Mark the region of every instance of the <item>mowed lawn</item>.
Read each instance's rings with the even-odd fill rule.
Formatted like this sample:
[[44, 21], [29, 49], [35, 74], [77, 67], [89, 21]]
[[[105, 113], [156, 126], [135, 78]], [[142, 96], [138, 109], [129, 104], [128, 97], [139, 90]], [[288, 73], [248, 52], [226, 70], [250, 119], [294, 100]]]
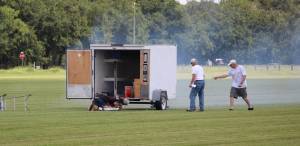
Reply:
[[9, 145], [13, 146], [22, 145], [51, 145], [55, 146], [59, 145], [63, 146], [67, 145], [74, 146], [78, 145], [113, 146], [130, 146], [137, 145], [166, 146], [213, 145], [226, 145], [230, 146], [234, 145], [273, 146], [281, 146], [285, 145], [292, 146], [298, 146], [300, 142], [300, 108], [295, 104], [290, 106], [281, 106], [257, 107], [255, 111], [251, 112], [242, 109], [232, 112], [221, 109], [210, 109], [206, 112], [202, 113], [198, 112], [190, 113], [180, 110], [158, 111], [144, 110], [137, 111], [105, 112], [93, 112], [64, 110], [57, 112], [30, 112], [26, 113], [20, 112], [13, 113], [11, 112], [1, 113], [0, 126], [0, 136], [1, 140], [0, 145]]
[[259, 145], [263, 146], [270, 145], [280, 146], [285, 145], [299, 145], [300, 141], [300, 104], [276, 105], [257, 105], [255, 111], [248, 111], [243, 107], [239, 107], [234, 111], [227, 111], [227, 107], [209, 107], [206, 112], [200, 112], [188, 113], [179, 109], [163, 111], [147, 110], [137, 110], [129, 109], [118, 112], [87, 112], [87, 106], [89, 101], [69, 101], [65, 99], [65, 80], [62, 73], [58, 72], [52, 72], [50, 73], [40, 73], [28, 75], [19, 74], [13, 75], [16, 77], [0, 77], [0, 94], [5, 93], [9, 96], [21, 95], [31, 93], [29, 109], [30, 108], [29, 112], [23, 112], [22, 98], [17, 100], [17, 108], [15, 112], [12, 111], [12, 100], [7, 100], [8, 107], [8, 111], [0, 112], [0, 145], [16, 146], [19, 145], [51, 145], [55, 146], [59, 145], [63, 146], [67, 145], [74, 146], [78, 145], [113, 146], [131, 146], [136, 145], [140, 146], [147, 145], [155, 146], [159, 145], [163, 146], [218, 145], [226, 145], [230, 146], [235, 145]]

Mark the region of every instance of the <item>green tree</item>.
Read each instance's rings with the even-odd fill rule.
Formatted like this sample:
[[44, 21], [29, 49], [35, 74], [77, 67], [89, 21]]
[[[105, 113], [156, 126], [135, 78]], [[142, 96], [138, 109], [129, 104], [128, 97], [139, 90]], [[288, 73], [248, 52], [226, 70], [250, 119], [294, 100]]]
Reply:
[[24, 51], [26, 55], [26, 61], [29, 62], [35, 61], [38, 62], [42, 62], [43, 60], [42, 56], [43, 56], [44, 51], [42, 45], [42, 44], [37, 38], [33, 30], [26, 24], [20, 19], [18, 17], [18, 11], [15, 10], [7, 6], [0, 6], [0, 58], [1, 64], [0, 62], [1, 67], [10, 67], [19, 64], [18, 60], [19, 62], [18, 56], [21, 51]]
[[62, 61], [62, 57], [64, 54], [66, 49], [72, 45], [77, 43], [83, 38], [88, 36], [90, 32], [90, 28], [88, 24], [87, 16], [88, 12], [87, 1], [59, 0], [15, 0], [11, 1], [7, 1], [6, 5], [9, 5], [15, 9], [20, 11], [19, 18], [34, 29], [39, 41], [43, 42], [45, 49], [45, 55], [49, 60], [50, 65], [60, 65]]
[[134, 12], [135, 10], [136, 25], [135, 29], [136, 41], [137, 44], [143, 44], [147, 42], [148, 38], [148, 22], [145, 18], [141, 11], [140, 5], [133, 0], [117, 0], [109, 1], [97, 0], [93, 1], [92, 12], [91, 14], [93, 23], [92, 27], [95, 29], [92, 32], [92, 38], [93, 36], [92, 42], [101, 43], [133, 43], [133, 26]]

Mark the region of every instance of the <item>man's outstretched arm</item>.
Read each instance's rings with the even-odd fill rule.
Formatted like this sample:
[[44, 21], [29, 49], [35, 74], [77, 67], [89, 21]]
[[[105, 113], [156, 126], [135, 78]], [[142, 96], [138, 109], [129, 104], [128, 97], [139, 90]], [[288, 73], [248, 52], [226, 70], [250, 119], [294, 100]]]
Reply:
[[215, 76], [214, 79], [216, 80], [221, 78], [225, 78], [229, 76], [228, 74], [221, 74], [223, 75]]

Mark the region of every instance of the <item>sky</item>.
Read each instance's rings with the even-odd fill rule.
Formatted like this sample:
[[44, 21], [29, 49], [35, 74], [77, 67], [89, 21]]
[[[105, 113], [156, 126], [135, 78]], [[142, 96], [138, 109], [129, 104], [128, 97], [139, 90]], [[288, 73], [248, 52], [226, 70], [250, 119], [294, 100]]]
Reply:
[[[181, 4], [185, 5], [187, 2], [188, 1], [192, 1], [190, 0], [175, 0], [177, 1]], [[217, 3], [219, 3], [221, 1], [219, 0], [211, 0]], [[197, 1], [202, 1], [200, 0], [194, 0]]]

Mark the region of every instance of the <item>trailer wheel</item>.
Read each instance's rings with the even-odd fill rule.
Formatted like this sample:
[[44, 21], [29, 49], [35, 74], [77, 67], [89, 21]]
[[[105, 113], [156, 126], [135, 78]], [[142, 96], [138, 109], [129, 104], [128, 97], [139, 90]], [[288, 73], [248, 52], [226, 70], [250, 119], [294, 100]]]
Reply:
[[157, 110], [166, 110], [167, 108], [167, 98], [165, 97], [161, 97], [160, 101], [156, 101], [155, 104], [156, 111]]

